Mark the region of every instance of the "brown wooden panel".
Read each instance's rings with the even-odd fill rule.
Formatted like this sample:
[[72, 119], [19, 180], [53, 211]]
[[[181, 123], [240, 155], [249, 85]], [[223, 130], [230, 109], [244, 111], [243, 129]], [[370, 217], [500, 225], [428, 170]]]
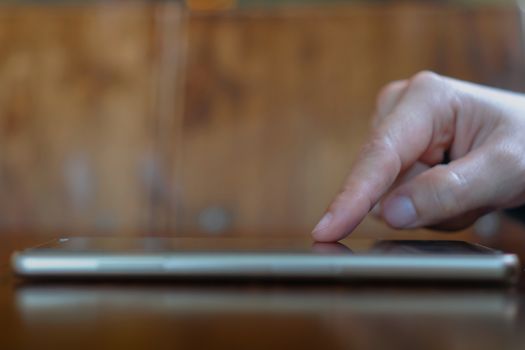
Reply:
[[[188, 23], [176, 4], [131, 4], [123, 2], [109, 5], [69, 6], [1, 6], [0, 18], [0, 230], [144, 231], [148, 230], [209, 231], [232, 231], [254, 233], [308, 232], [341, 183], [356, 152], [366, 133], [377, 90], [387, 81], [407, 77], [424, 68], [461, 78], [516, 89], [523, 88], [523, 58], [518, 15], [514, 9], [423, 5], [347, 5], [323, 7], [231, 11], [212, 14], [190, 13]], [[382, 230], [379, 226], [368, 221], [364, 231]], [[181, 120], [182, 101], [186, 107]]]
[[[163, 82], [174, 70], [166, 69], [164, 32], [177, 32], [180, 21], [167, 19], [181, 16], [177, 5], [124, 4], [77, 6], [3, 6], [0, 10], [0, 159], [0, 229], [27, 228], [34, 230], [51, 230], [55, 229], [92, 230], [134, 229], [148, 227], [154, 222], [153, 213], [157, 204], [153, 196], [157, 174], [163, 158], [160, 154], [162, 115], [166, 109], [159, 90], [173, 85]], [[175, 41], [170, 44], [175, 48], [179, 45]]]
[[[182, 163], [182, 222], [186, 228], [195, 228], [208, 208], [215, 208], [209, 220], [217, 219], [217, 231], [222, 228], [266, 233], [286, 230], [309, 231], [341, 184], [360, 144], [364, 140], [377, 91], [388, 81], [408, 77], [420, 70], [431, 69], [440, 73], [489, 84], [514, 88], [523, 88], [523, 59], [518, 15], [514, 9], [488, 8], [461, 8], [427, 5], [394, 5], [384, 6], [347, 5], [325, 8], [254, 11], [239, 11], [228, 14], [195, 15], [190, 19], [183, 149]], [[368, 222], [367, 231], [378, 228]]]

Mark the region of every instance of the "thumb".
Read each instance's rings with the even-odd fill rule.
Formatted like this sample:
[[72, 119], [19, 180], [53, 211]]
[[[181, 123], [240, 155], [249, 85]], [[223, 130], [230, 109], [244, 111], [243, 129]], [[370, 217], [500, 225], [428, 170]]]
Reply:
[[422, 173], [394, 190], [385, 198], [381, 207], [381, 215], [388, 224], [395, 228], [412, 228], [433, 225], [475, 210], [492, 206], [498, 202], [498, 198], [502, 192], [501, 184], [493, 180], [501, 178], [498, 167], [491, 164], [486, 151], [480, 148], [464, 157], [445, 165], [438, 165]]

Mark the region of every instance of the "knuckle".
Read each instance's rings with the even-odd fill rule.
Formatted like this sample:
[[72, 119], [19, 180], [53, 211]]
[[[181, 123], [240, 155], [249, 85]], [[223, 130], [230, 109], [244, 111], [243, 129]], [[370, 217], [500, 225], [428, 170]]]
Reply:
[[442, 80], [441, 76], [431, 71], [425, 70], [417, 73], [410, 79], [410, 82], [411, 86], [420, 87], [422, 87], [433, 86], [442, 82]]

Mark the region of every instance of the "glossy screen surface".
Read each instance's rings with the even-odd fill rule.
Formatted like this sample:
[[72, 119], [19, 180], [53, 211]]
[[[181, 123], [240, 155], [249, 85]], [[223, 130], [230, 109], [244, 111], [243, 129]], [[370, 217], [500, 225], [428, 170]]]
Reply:
[[32, 251], [51, 252], [118, 253], [147, 253], [208, 252], [216, 252], [299, 253], [326, 254], [348, 254], [425, 255], [449, 255], [494, 254], [498, 252], [482, 246], [461, 241], [389, 240], [382, 240], [350, 239], [342, 243], [318, 243], [307, 240], [280, 238], [202, 238], [170, 237], [126, 238], [77, 237], [73, 238], [63, 238], [31, 249]]

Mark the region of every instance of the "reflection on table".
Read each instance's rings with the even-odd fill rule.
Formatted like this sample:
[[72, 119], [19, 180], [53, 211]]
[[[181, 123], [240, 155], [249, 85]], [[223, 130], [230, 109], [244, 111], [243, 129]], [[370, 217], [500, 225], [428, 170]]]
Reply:
[[[68, 284], [56, 285], [37, 284], [19, 286], [16, 291], [16, 309], [24, 328], [32, 331], [34, 344], [39, 338], [48, 339], [51, 334], [75, 335], [75, 341], [99, 343], [103, 334], [111, 334], [112, 345], [126, 337], [129, 344], [144, 338], [161, 338], [174, 347], [213, 344], [219, 347], [237, 342], [251, 348], [269, 347], [268, 338], [278, 339], [280, 334], [291, 344], [309, 346], [318, 344], [320, 336], [326, 338], [322, 341], [341, 349], [364, 344], [373, 348], [394, 348], [405, 349], [424, 344], [427, 349], [473, 348], [480, 349], [512, 347], [519, 339], [519, 310], [522, 301], [512, 290], [490, 289], [481, 290], [416, 288], [401, 289], [390, 286], [362, 287], [348, 287], [293, 285], [268, 285], [262, 288], [224, 284], [217, 286], [208, 284], [198, 285], [155, 284], [148, 286], [132, 285]], [[140, 335], [131, 331], [140, 329]]]

